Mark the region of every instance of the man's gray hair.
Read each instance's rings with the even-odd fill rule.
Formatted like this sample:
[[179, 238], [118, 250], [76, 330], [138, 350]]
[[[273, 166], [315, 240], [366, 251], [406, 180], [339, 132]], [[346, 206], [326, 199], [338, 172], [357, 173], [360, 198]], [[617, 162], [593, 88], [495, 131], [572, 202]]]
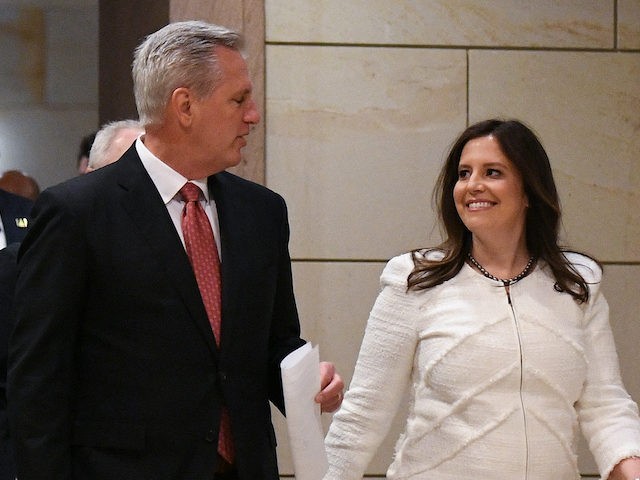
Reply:
[[132, 70], [135, 100], [140, 120], [144, 126], [162, 123], [163, 112], [172, 93], [177, 87], [189, 87], [199, 98], [204, 98], [212, 92], [220, 75], [213, 47], [222, 46], [240, 51], [242, 47], [242, 38], [240, 34], [224, 27], [200, 21], [186, 21], [172, 23], [149, 35], [135, 50]]
[[118, 159], [110, 159], [110, 149], [117, 135], [123, 130], [130, 130], [138, 132], [139, 134], [144, 133], [144, 128], [140, 121], [129, 119], [110, 122], [102, 126], [100, 130], [97, 132], [89, 154], [89, 167], [94, 170], [100, 168], [113, 161]]

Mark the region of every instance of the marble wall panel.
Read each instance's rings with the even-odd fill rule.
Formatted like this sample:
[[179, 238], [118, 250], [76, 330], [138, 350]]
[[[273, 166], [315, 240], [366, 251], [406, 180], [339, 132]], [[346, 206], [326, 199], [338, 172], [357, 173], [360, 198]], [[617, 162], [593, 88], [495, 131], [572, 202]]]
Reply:
[[0, 67], [0, 103], [13, 106], [20, 105], [84, 104], [97, 108], [97, 86], [98, 58], [97, 45], [98, 13], [95, 5], [73, 7], [51, 5], [44, 7], [25, 2], [22, 6], [4, 5], [0, 7], [0, 45], [3, 61]]
[[0, 5], [0, 12], [0, 79], [0, 105], [11, 106], [26, 104], [34, 104], [43, 102], [45, 78], [45, 50], [46, 38], [44, 9], [35, 7], [22, 7], [15, 5]]
[[267, 100], [266, 117], [267, 139], [267, 185], [284, 195], [289, 205], [292, 231], [291, 251], [294, 258], [327, 258], [386, 259], [393, 255], [434, 241], [431, 190], [445, 151], [453, 137], [464, 127], [466, 115], [466, 57], [464, 52], [399, 48], [317, 47], [267, 46]]
[[517, 0], [493, 0], [489, 2], [479, 2], [475, 0], [405, 0], [392, 2], [385, 0], [353, 0], [346, 2], [339, 0], [304, 1], [266, 0], [267, 40], [273, 42], [363, 43], [370, 44], [453, 45], [581, 48], [612, 48], [614, 43], [613, 23], [614, 1], [566, 2], [551, 0], [537, 0], [533, 2], [524, 2]]
[[640, 74], [640, 56], [630, 53], [488, 51], [473, 51], [469, 52], [469, 116], [471, 122], [494, 116], [514, 117], [522, 119], [537, 131], [549, 154], [563, 204], [566, 241], [607, 261], [632, 261], [640, 258], [640, 145], [640, 90], [637, 85]]
[[618, 0], [618, 48], [623, 49], [640, 49], [640, 1], [636, 0]]

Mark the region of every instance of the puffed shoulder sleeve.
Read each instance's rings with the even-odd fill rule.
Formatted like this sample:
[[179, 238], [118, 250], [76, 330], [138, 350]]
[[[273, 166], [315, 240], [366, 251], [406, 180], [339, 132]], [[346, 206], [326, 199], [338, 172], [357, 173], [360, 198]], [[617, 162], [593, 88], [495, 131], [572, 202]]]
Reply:
[[626, 390], [621, 379], [618, 358], [609, 319], [609, 306], [601, 290], [602, 272], [596, 263], [581, 255], [579, 258], [571, 258], [572, 263], [589, 285], [591, 298], [585, 308], [584, 324], [585, 336], [585, 353], [588, 364], [587, 378], [580, 398], [576, 405], [581, 428], [600, 471], [602, 478], [607, 478], [615, 465], [622, 459], [632, 456], [640, 456], [640, 420], [637, 406]]
[[380, 287], [382, 291], [387, 286], [399, 289], [405, 291], [407, 287], [407, 278], [413, 268], [413, 262], [411, 254], [405, 254], [393, 258], [387, 263], [380, 277]]

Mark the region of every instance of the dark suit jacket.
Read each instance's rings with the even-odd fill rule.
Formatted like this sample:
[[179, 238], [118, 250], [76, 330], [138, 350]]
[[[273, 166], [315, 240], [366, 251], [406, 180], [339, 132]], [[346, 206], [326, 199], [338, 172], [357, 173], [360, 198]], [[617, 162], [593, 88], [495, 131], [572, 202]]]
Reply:
[[279, 365], [282, 358], [301, 344], [288, 249], [289, 227], [284, 199], [267, 189], [225, 172], [209, 177], [209, 186], [217, 205], [222, 243], [222, 340], [218, 351], [187, 255], [158, 193], [133, 147], [118, 162], [43, 192], [34, 208], [32, 226], [20, 249], [19, 272], [15, 301], [16, 321], [9, 354], [9, 420], [14, 434], [19, 479], [126, 480], [211, 479], [216, 466], [216, 448], [221, 402], [226, 401], [230, 412], [239, 475], [242, 480], [278, 479], [278, 475], [269, 399], [283, 409]]
[[15, 470], [6, 414], [6, 378], [8, 345], [9, 335], [13, 326], [13, 322], [10, 314], [12, 307], [17, 271], [16, 261], [19, 244], [15, 242], [0, 250], [0, 480], [15, 480]]
[[[33, 203], [31, 200], [0, 189], [0, 216], [2, 220], [7, 245], [16, 242], [21, 242], [27, 231], [28, 222], [30, 219], [30, 213]], [[27, 225], [22, 221], [27, 218]]]

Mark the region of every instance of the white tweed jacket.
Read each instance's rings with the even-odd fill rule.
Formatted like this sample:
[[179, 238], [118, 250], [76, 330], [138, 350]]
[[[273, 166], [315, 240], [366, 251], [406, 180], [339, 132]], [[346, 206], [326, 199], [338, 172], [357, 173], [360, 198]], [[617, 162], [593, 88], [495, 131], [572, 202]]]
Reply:
[[581, 427], [604, 479], [620, 459], [640, 454], [640, 421], [637, 407], [622, 385], [614, 342], [608, 319], [608, 305], [600, 290], [601, 271], [593, 260], [577, 254], [566, 255], [590, 284], [590, 302], [578, 305], [569, 294], [554, 291], [554, 281], [547, 266], [541, 261], [530, 275], [510, 287], [510, 301], [502, 284], [485, 277], [466, 265], [456, 277], [436, 287], [416, 292], [406, 290], [407, 276], [414, 266], [409, 253], [392, 259], [381, 274], [381, 290], [369, 318], [352, 381], [340, 410], [335, 415], [325, 442], [330, 466], [325, 480], [359, 480], [388, 430], [406, 391], [410, 392], [409, 408], [403, 435], [397, 441], [395, 455], [386, 475], [390, 479], [458, 480], [464, 478], [491, 480], [579, 480], [577, 464], [577, 433]]

